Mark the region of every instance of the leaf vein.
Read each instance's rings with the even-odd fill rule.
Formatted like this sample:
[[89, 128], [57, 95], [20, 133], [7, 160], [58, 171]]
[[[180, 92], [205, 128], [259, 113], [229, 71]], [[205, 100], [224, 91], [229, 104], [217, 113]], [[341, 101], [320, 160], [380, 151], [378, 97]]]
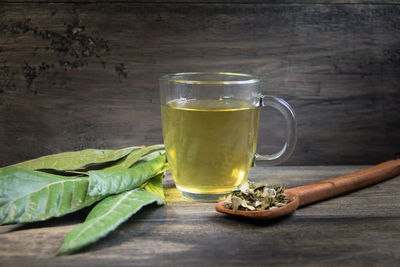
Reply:
[[[62, 183], [66, 182], [81, 181], [84, 179], [70, 179], [68, 180], [58, 180], [58, 181], [47, 184], [43, 187], [41, 187], [36, 190], [28, 192], [27, 193], [16, 198], [10, 200], [9, 203], [14, 203], [19, 199], [21, 199], [28, 196], [33, 194], [37, 192], [39, 192], [45, 188], [50, 186], [54, 184]], [[2, 205], [1, 209], [3, 207]]]

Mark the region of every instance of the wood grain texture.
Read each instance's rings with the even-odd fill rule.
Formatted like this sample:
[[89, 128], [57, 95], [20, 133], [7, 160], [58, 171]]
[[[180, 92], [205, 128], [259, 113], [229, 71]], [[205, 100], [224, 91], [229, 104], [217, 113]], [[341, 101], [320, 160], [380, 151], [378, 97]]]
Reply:
[[[183, 200], [178, 195], [169, 175], [164, 182], [166, 189], [167, 206], [162, 207], [150, 206], [133, 217], [104, 239], [75, 255], [58, 257], [54, 256], [66, 233], [83, 220], [88, 210], [62, 218], [23, 226], [0, 226], [0, 255], [1, 265], [8, 266], [12, 265], [47, 266], [93, 265], [186, 266], [244, 265], [249, 266], [269, 265], [276, 264], [280, 265], [329, 266], [342, 264], [360, 266], [395, 266], [400, 260], [400, 195], [398, 191], [400, 184], [400, 176], [370, 187], [342, 196], [301, 208], [292, 215], [278, 220], [267, 222], [259, 222], [240, 220], [215, 212], [214, 203], [195, 203]], [[320, 166], [316, 167], [264, 167], [254, 168], [250, 175], [250, 180], [272, 184], [284, 184], [288, 187], [292, 187], [312, 183], [339, 176], [365, 168], [367, 166]]]
[[[0, 5], [0, 148], [0, 167], [47, 154], [91, 147], [102, 148], [113, 148], [162, 142], [158, 86], [158, 76], [168, 73], [187, 71], [218, 71], [241, 72], [259, 75], [264, 81], [265, 93], [285, 98], [294, 108], [298, 121], [298, 143], [294, 154], [285, 164], [291, 165], [342, 164], [373, 164], [400, 156], [400, 7], [384, 0], [378, 4], [341, 4], [339, 0], [335, 5], [310, 3], [296, 4], [279, 4], [268, 1], [250, 4], [226, 3], [175, 3], [167, 1], [159, 4], [133, 3], [16, 3], [10, 1]], [[276, 152], [282, 144], [283, 124], [279, 115], [266, 109], [262, 114], [258, 149], [260, 153]]]
[[54, 0], [50, 1], [36, 0], [2, 0], [2, 2], [9, 3], [17, 3], [21, 2], [26, 3], [44, 3], [48, 2], [55, 3], [108, 3], [112, 2], [115, 3], [152, 3], [179, 4], [197, 4], [201, 3], [205, 4], [278, 4], [276, 5], [283, 4], [353, 4], [384, 4], [388, 5], [393, 4], [400, 4], [400, 0], [297, 0], [299, 1], [293, 0], [201, 0], [203, 1], [195, 0], [131, 0], [117, 0], [113, 1], [107, 0]]

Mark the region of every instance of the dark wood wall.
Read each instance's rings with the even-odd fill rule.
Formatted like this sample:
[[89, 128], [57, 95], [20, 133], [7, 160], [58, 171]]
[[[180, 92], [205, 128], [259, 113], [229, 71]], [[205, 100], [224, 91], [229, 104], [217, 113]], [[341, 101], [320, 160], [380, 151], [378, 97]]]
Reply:
[[[0, 7], [0, 166], [52, 153], [93, 147], [112, 148], [162, 142], [158, 86], [158, 77], [165, 73], [192, 71], [217, 71], [240, 72], [260, 75], [265, 93], [285, 98], [294, 107], [298, 121], [298, 139], [296, 151], [286, 165], [351, 164], [371, 164], [400, 156], [400, 1], [266, 1], [63, 1], [1, 1]], [[275, 152], [281, 144], [284, 125], [276, 112], [266, 109], [262, 114], [259, 144], [259, 152]]]

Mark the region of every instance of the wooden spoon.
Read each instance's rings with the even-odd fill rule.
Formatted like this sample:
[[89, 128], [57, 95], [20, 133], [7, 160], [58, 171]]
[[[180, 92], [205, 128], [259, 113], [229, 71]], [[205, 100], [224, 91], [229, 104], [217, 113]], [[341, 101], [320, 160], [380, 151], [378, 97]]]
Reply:
[[257, 211], [252, 211], [234, 210], [225, 208], [224, 201], [218, 202], [215, 209], [219, 212], [262, 220], [267, 220], [283, 216], [292, 213], [299, 207], [347, 193], [385, 180], [391, 178], [400, 174], [400, 159], [392, 160], [370, 167], [366, 169], [343, 176], [327, 180], [312, 184], [297, 187], [285, 190], [285, 194], [294, 199], [286, 205], [276, 209]]

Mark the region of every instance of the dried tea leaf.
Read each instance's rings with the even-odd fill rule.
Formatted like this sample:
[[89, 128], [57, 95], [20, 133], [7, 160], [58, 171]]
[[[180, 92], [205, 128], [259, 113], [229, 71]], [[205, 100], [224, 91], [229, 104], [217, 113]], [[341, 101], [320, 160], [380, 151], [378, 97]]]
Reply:
[[254, 189], [265, 188], [266, 186], [266, 184], [256, 183], [254, 183]]
[[264, 203], [261, 201], [257, 200], [254, 205], [254, 207], [257, 207], [262, 205]]
[[261, 210], [272, 209], [284, 206], [291, 201], [285, 193], [284, 194], [285, 188], [282, 186], [276, 186], [272, 188], [262, 184], [250, 182], [246, 182], [240, 186], [229, 195], [225, 201], [225, 207], [230, 209], [237, 210]]
[[241, 198], [234, 196], [232, 198], [232, 209], [234, 210], [238, 210], [240, 206], [242, 201]]
[[241, 193], [242, 192], [244, 194], [246, 194], [250, 187], [249, 188], [249, 183], [245, 182], [247, 183], [243, 183], [239, 188]]
[[251, 203], [244, 200], [241, 201], [241, 206], [247, 209], [252, 211], [255, 210], [254, 205], [253, 207]]

